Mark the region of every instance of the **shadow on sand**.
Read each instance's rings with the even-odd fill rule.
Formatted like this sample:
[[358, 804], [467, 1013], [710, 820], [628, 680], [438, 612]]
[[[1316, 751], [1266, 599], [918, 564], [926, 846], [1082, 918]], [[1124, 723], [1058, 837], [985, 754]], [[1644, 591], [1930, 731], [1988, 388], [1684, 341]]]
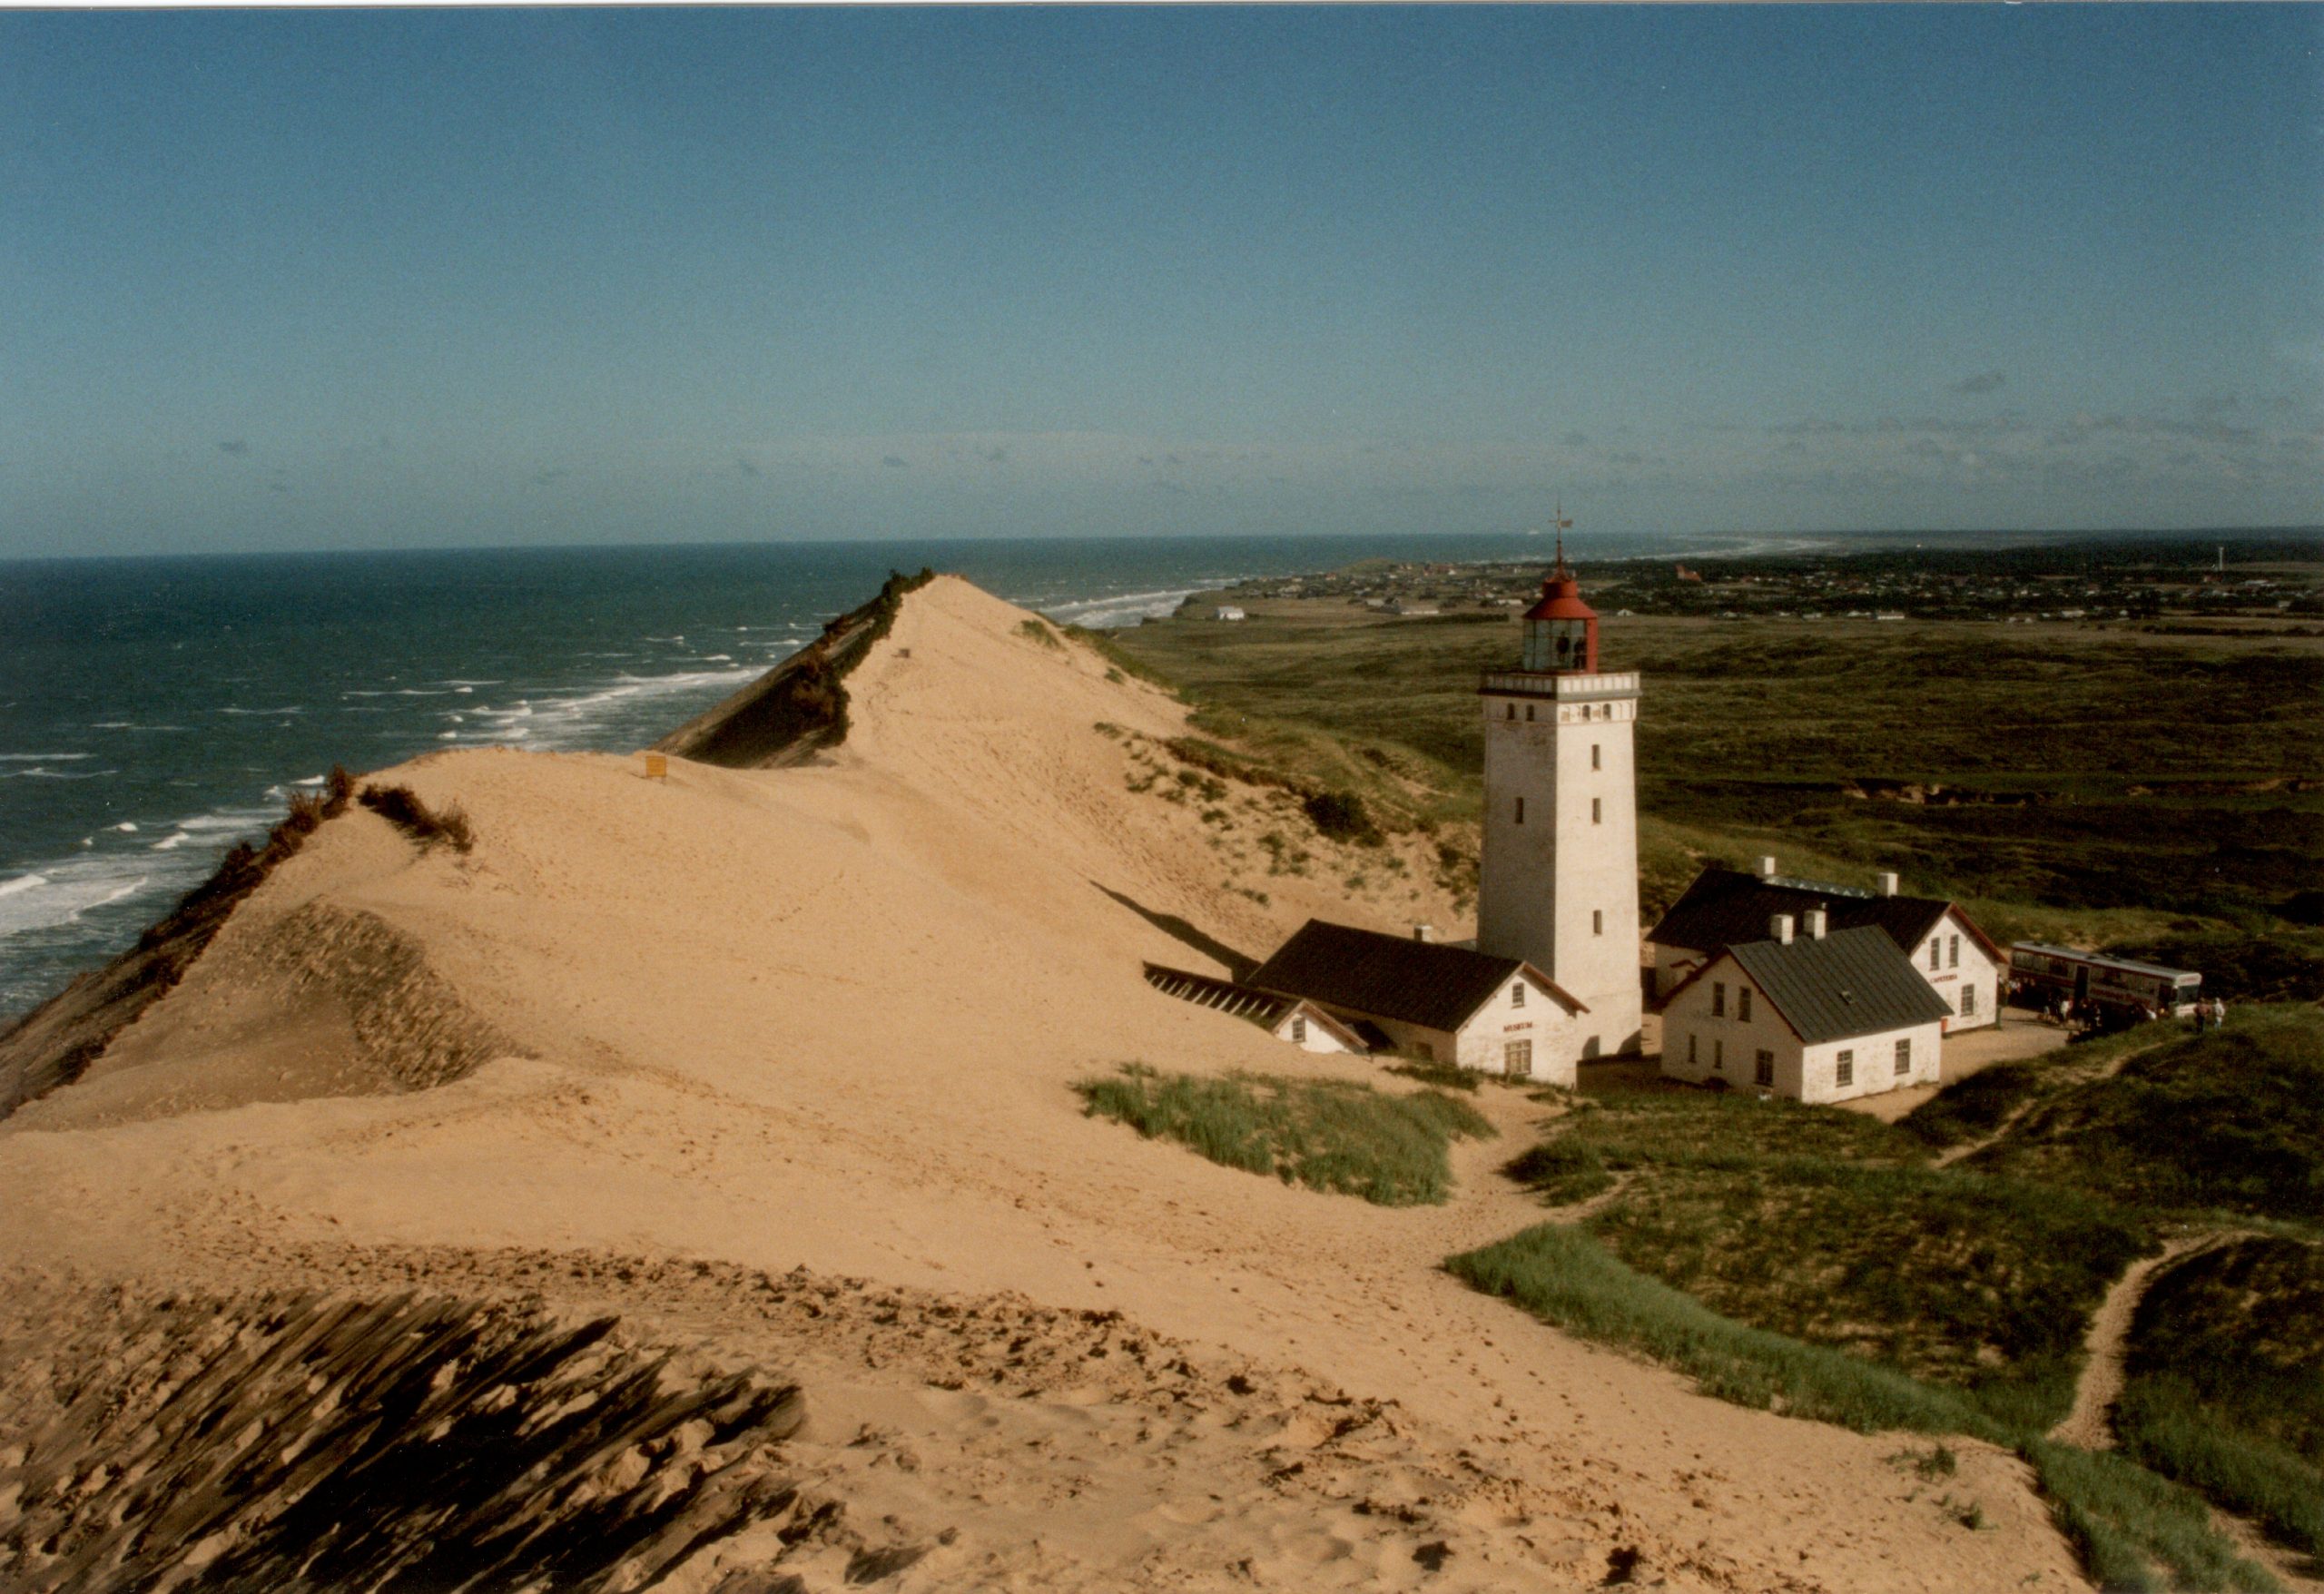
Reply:
[[1231, 979], [1240, 982], [1259, 967], [1262, 960], [1251, 958], [1206, 934], [1183, 918], [1154, 912], [1128, 896], [1094, 882], [1089, 883], [1117, 903], [1130, 910], [1175, 940], [1226, 967]]

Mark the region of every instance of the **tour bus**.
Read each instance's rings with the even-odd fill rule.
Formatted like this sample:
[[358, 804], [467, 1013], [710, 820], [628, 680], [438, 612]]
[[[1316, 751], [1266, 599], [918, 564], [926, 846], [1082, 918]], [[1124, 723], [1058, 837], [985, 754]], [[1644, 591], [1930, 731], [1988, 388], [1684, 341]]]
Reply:
[[2151, 1008], [2161, 1016], [2191, 1016], [2200, 997], [2201, 974], [2036, 942], [2014, 942], [2010, 950], [2010, 972], [2022, 1005], [2029, 998], [2037, 1005], [2054, 998], [2070, 998], [2078, 1009], [2093, 1003], [2102, 1008]]

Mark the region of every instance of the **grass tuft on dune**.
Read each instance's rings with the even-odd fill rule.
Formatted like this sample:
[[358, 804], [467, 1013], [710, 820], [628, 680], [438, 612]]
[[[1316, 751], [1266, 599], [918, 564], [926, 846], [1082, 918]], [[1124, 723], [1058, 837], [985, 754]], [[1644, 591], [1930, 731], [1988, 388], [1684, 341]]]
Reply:
[[1117, 1076], [1078, 1083], [1088, 1114], [1127, 1123], [1145, 1137], [1173, 1139], [1216, 1163], [1324, 1191], [1354, 1195], [1378, 1205], [1440, 1205], [1452, 1189], [1448, 1146], [1454, 1139], [1492, 1137], [1494, 1129], [1472, 1107], [1436, 1090], [1391, 1096], [1361, 1083], [1236, 1073], [1222, 1077], [1161, 1073], [1143, 1064], [1129, 1064]]

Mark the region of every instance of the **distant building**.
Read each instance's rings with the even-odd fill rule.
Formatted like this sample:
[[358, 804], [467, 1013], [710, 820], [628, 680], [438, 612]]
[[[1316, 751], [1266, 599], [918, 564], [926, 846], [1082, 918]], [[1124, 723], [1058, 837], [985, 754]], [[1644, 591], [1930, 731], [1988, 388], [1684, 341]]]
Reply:
[[1653, 947], [1653, 994], [1663, 1001], [1716, 950], [1738, 942], [1763, 939], [1774, 917], [1824, 910], [1835, 930], [1870, 926], [1883, 930], [1926, 985], [1946, 1002], [1948, 1033], [1998, 1022], [2003, 996], [2004, 951], [1956, 904], [1945, 900], [1899, 895], [1895, 873], [1882, 873], [1876, 891], [1778, 875], [1772, 857], [1760, 859], [1758, 874], [1714, 867], [1704, 870], [1646, 935]]
[[1228, 605], [1220, 605], [1214, 610], [1214, 620], [1226, 622], [1241, 621], [1246, 618], [1246, 611], [1239, 606]]
[[1384, 1035], [1392, 1048], [1438, 1062], [1567, 1087], [1574, 1085], [1583, 1005], [1531, 963], [1416, 938], [1410, 940], [1312, 919], [1244, 982], [1250, 989], [1313, 1003], [1359, 1033], [1366, 1025]]
[[1661, 1071], [1667, 1077], [1762, 1090], [1811, 1103], [1827, 1103], [1939, 1081], [1941, 1038], [1949, 1006], [1921, 980], [1886, 932], [1870, 926], [1827, 932], [1824, 912], [1811, 909], [1796, 926], [1792, 915], [1774, 915], [1759, 939], [1723, 947], [1678, 985], [1664, 1003]]
[[1441, 614], [1441, 608], [1437, 605], [1400, 599], [1390, 599], [1384, 605], [1387, 611], [1403, 617], [1433, 617]]

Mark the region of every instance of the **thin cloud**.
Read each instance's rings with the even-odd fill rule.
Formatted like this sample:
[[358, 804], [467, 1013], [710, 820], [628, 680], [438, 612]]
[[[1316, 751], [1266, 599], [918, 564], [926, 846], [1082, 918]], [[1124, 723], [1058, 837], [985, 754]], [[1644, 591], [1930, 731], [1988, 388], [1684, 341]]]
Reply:
[[2006, 383], [2005, 374], [1997, 369], [1971, 376], [1951, 385], [1949, 391], [1957, 395], [1976, 396], [1991, 394], [2002, 389]]
[[226, 455], [238, 458], [247, 456], [249, 452], [249, 446], [245, 440], [238, 438], [228, 440], [222, 440], [217, 445], [219, 451]]
[[889, 454], [882, 456], [881, 463], [883, 467], [892, 468], [909, 468], [909, 461], [898, 455]]

